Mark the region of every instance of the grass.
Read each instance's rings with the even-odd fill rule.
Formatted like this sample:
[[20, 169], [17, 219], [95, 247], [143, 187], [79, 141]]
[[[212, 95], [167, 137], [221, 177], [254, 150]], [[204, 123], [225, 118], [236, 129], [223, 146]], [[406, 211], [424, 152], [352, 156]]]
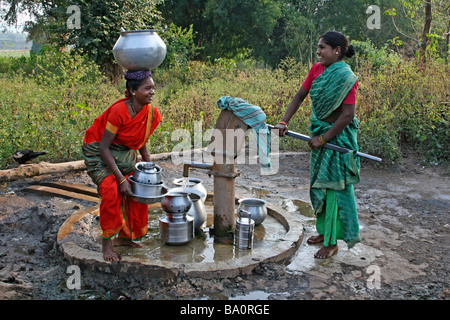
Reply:
[[[94, 64], [79, 56], [66, 53], [48, 52], [41, 56], [21, 57], [0, 57], [0, 105], [2, 112], [0, 119], [0, 168], [10, 167], [13, 163], [11, 155], [15, 150], [29, 148], [38, 151], [46, 150], [49, 154], [39, 159], [54, 162], [77, 160], [81, 159], [80, 148], [85, 131], [96, 117], [115, 101], [124, 96], [124, 82], [112, 86], [100, 74]], [[396, 60], [395, 63], [387, 64], [375, 69], [369, 63], [360, 63], [355, 72], [359, 78], [357, 116], [361, 122], [359, 141], [361, 151], [382, 157], [385, 163], [401, 160], [404, 148], [416, 150], [425, 162], [449, 162], [449, 133], [448, 129], [450, 73], [448, 67], [431, 61], [424, 68], [413, 61]], [[162, 122], [150, 139], [148, 145], [151, 153], [169, 152], [180, 142], [171, 135], [176, 129], [184, 128], [193, 133], [195, 122], [201, 122], [203, 131], [213, 127], [220, 111], [215, 104], [218, 98], [225, 95], [243, 98], [256, 105], [260, 106], [267, 116], [267, 123], [275, 124], [281, 119], [287, 106], [307, 74], [307, 67], [288, 59], [276, 70], [255, 67], [249, 62], [238, 64], [221, 61], [214, 63], [191, 61], [182, 69], [155, 70], [154, 77], [157, 88], [154, 103], [162, 114]], [[308, 135], [310, 101], [308, 97], [291, 121], [289, 129]], [[280, 139], [280, 147], [284, 150], [308, 150], [306, 143], [295, 139]]]

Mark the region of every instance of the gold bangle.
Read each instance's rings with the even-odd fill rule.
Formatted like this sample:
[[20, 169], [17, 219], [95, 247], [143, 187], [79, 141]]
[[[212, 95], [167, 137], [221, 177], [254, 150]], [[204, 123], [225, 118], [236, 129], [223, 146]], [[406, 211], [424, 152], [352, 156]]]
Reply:
[[319, 140], [324, 144], [328, 143], [323, 139], [323, 135], [321, 136], [319, 136]]
[[122, 177], [124, 178], [120, 180], [122, 181], [119, 182], [119, 185], [123, 184], [126, 180], [126, 177]]
[[288, 126], [288, 123], [284, 122], [285, 121], [280, 121], [279, 124], [285, 124], [283, 125]]

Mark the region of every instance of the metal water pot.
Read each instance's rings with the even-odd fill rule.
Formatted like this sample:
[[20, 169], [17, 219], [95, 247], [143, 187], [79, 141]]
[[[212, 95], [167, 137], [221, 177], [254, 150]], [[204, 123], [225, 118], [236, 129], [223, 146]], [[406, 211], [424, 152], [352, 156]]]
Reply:
[[[199, 191], [205, 195], [202, 197], [202, 201], [205, 202], [206, 201], [207, 191], [203, 184], [201, 183], [203, 182], [201, 179], [192, 177], [189, 177], [187, 183], [186, 187], [189, 188], [195, 189]], [[173, 181], [173, 182], [176, 186], [181, 187], [183, 186], [183, 178], [179, 178], [174, 180]]]
[[175, 192], [171, 191], [165, 195], [161, 202], [162, 209], [170, 216], [177, 214], [182, 213], [186, 214], [192, 206], [192, 202], [190, 198], [188, 193], [184, 192]]
[[239, 199], [239, 205], [237, 210], [244, 210], [250, 212], [253, 220], [255, 221], [255, 225], [259, 225], [260, 224], [264, 221], [267, 216], [267, 212], [266, 201], [261, 199], [253, 198], [247, 198], [243, 199]]
[[120, 32], [120, 36], [113, 48], [113, 54], [117, 62], [124, 68], [128, 70], [152, 70], [159, 66], [163, 61], [166, 55], [166, 46], [155, 30], [136, 30], [134, 31], [126, 31]]
[[169, 191], [169, 193], [165, 195], [161, 203], [162, 208], [166, 213], [168, 215], [159, 219], [161, 240], [170, 245], [182, 245], [191, 241], [194, 235], [194, 218], [187, 215], [187, 214], [193, 203], [186, 192], [177, 192]]
[[191, 216], [187, 216], [184, 212], [184, 214], [177, 214], [175, 219], [168, 216], [161, 217], [159, 220], [160, 230], [160, 237], [162, 241], [169, 245], [183, 245], [189, 243], [193, 239], [194, 235], [194, 220]]
[[161, 174], [162, 168], [156, 165], [152, 162], [138, 162], [135, 166], [135, 170], [133, 174], [133, 177], [136, 182], [144, 184], [160, 184], [161, 182]]
[[194, 219], [194, 229], [197, 231], [202, 231], [200, 230], [206, 226], [206, 224], [207, 214], [205, 205], [202, 200], [202, 198], [203, 194], [196, 190], [195, 191], [190, 193], [189, 196], [192, 202], [192, 205], [190, 209], [187, 213], [187, 215], [193, 217]]
[[241, 249], [251, 249], [253, 246], [253, 239], [255, 223], [252, 217], [251, 212], [244, 210], [238, 210], [238, 217], [236, 221], [234, 240], [234, 244], [236, 248]]

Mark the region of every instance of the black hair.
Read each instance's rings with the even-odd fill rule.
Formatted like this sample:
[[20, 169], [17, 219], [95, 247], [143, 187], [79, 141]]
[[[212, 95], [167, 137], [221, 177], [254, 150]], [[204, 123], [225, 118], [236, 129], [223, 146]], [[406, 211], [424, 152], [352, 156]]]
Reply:
[[131, 94], [131, 90], [137, 90], [142, 84], [144, 82], [146, 78], [142, 78], [144, 79], [134, 80], [136, 79], [130, 79], [126, 80], [126, 89], [128, 93], [128, 94], [131, 98], [132, 92]]
[[343, 60], [344, 56], [349, 58], [353, 56], [355, 54], [355, 50], [353, 46], [354, 45], [349, 45], [349, 42], [346, 36], [339, 32], [335, 31], [329, 31], [320, 36], [321, 40], [322, 38], [326, 44], [330, 45], [333, 49], [337, 47], [341, 47], [341, 54], [339, 58]]

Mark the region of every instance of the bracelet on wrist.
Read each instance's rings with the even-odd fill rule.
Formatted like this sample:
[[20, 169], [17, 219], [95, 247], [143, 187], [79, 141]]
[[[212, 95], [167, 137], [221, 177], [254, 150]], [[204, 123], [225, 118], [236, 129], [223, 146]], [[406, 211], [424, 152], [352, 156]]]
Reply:
[[284, 122], [285, 121], [280, 121], [279, 124], [283, 124], [287, 127], [288, 127], [288, 123]]
[[320, 137], [319, 135], [319, 140], [324, 144], [328, 143], [327, 142], [323, 137], [323, 135], [321, 135]]
[[120, 180], [119, 185], [123, 184], [126, 180], [126, 177], [124, 177]]

